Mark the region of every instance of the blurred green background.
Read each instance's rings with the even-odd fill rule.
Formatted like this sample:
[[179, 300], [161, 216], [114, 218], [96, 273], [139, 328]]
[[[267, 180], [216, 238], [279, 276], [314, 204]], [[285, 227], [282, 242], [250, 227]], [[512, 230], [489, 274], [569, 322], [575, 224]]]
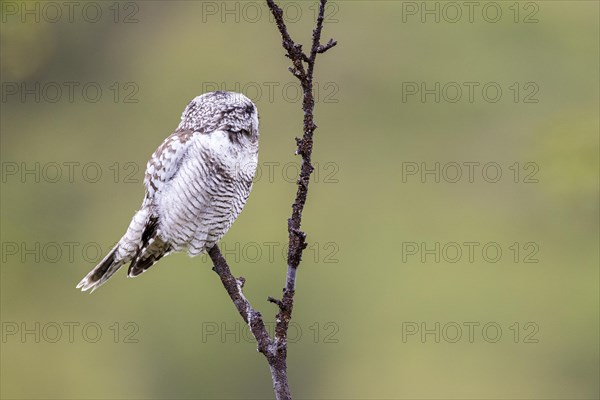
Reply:
[[[590, 399], [599, 397], [598, 262], [599, 3], [594, 1], [476, 2], [471, 14], [462, 2], [337, 1], [328, 8], [323, 41], [333, 36], [340, 45], [318, 59], [315, 160], [317, 167], [302, 223], [311, 244], [300, 267], [288, 362], [292, 392], [299, 398], [417, 398]], [[261, 117], [260, 174], [244, 211], [220, 245], [236, 274], [247, 278], [245, 293], [271, 324], [276, 310], [265, 298], [279, 295], [285, 276], [286, 223], [295, 191], [294, 137], [301, 133], [302, 110], [277, 31], [263, 2], [75, 2], [72, 15], [60, 1], [60, 16], [48, 3], [3, 1], [1, 31], [1, 148], [2, 170], [1, 213], [1, 397], [8, 399], [209, 399], [273, 397], [268, 369], [206, 258], [172, 255], [134, 281], [122, 271], [91, 296], [74, 287], [124, 232], [143, 195], [143, 170], [150, 154], [177, 125], [182, 110], [193, 97], [216, 88], [245, 91], [258, 105]], [[316, 6], [311, 2], [286, 2], [285, 9], [293, 37], [308, 46]], [[437, 167], [440, 178], [421, 172]], [[475, 165], [470, 183], [468, 165]], [[455, 180], [457, 164], [463, 176]]]

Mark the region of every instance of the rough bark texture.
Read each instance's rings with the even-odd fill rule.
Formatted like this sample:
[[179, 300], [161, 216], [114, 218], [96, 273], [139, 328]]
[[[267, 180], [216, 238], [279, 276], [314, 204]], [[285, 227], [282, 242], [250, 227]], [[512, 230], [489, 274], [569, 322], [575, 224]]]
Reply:
[[291, 399], [287, 373], [287, 334], [292, 314], [296, 284], [296, 272], [302, 258], [303, 250], [307, 247], [306, 235], [301, 229], [302, 213], [307, 199], [310, 177], [314, 169], [311, 163], [313, 144], [313, 135], [316, 128], [314, 121], [313, 73], [317, 54], [324, 53], [338, 43], [331, 39], [324, 45], [320, 44], [321, 33], [323, 25], [325, 8], [327, 0], [320, 0], [320, 7], [315, 29], [313, 30], [311, 50], [309, 54], [304, 53], [300, 44], [296, 44], [289, 35], [283, 16], [283, 10], [272, 0], [267, 0], [267, 4], [273, 15], [282, 39], [282, 45], [293, 66], [288, 69], [300, 82], [303, 92], [303, 100], [302, 107], [304, 112], [303, 131], [303, 138], [296, 138], [296, 154], [302, 157], [301, 169], [297, 182], [297, 192], [292, 208], [292, 214], [288, 221], [289, 248], [287, 258], [287, 269], [286, 282], [281, 300], [269, 296], [268, 300], [278, 306], [279, 310], [276, 316], [275, 334], [273, 338], [269, 336], [260, 313], [254, 309], [244, 295], [242, 290], [245, 282], [244, 278], [235, 278], [217, 245], [208, 251], [214, 265], [213, 269], [219, 276], [227, 292], [241, 316], [248, 325], [257, 343], [258, 351], [265, 355], [270, 367], [274, 391], [277, 399]]

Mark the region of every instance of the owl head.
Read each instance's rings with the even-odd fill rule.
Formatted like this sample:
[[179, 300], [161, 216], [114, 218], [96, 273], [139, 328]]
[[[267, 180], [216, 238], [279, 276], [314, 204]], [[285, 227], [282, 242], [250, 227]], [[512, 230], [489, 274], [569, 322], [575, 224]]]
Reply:
[[259, 133], [258, 112], [254, 103], [247, 97], [241, 93], [233, 92], [216, 91], [203, 94], [193, 99], [183, 112], [179, 128], [209, 134], [216, 131], [228, 132], [232, 140], [244, 140], [257, 141]]

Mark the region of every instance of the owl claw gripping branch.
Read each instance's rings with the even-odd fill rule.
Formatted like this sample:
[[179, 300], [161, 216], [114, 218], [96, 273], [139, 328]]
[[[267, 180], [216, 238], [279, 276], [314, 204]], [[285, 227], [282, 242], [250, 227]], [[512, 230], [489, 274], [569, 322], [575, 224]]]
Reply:
[[173, 252], [186, 250], [193, 257], [213, 247], [228, 230], [242, 210], [250, 193], [258, 159], [258, 111], [252, 101], [242, 94], [231, 92], [210, 92], [197, 97], [186, 107], [178, 127], [157, 149], [148, 162], [144, 182], [146, 192], [141, 208], [134, 216], [125, 234], [108, 254], [76, 287], [84, 290], [95, 290], [108, 280], [121, 266], [130, 263], [128, 275], [134, 277], [144, 272], [160, 259]]

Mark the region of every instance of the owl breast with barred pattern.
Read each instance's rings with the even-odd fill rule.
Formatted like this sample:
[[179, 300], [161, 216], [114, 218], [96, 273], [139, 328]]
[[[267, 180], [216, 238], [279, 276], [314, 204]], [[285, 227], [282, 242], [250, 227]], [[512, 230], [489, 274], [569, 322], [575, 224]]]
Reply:
[[141, 209], [135, 214], [126, 233], [108, 255], [78, 285], [82, 290], [95, 289], [101, 285], [123, 265], [130, 262], [129, 276], [136, 276], [145, 271], [161, 258], [174, 251], [186, 251], [193, 257], [213, 247], [226, 233], [242, 210], [250, 193], [258, 159], [258, 112], [252, 101], [242, 94], [230, 92], [211, 92], [195, 98], [184, 110], [180, 125], [157, 149], [148, 162], [144, 181], [146, 193]]

